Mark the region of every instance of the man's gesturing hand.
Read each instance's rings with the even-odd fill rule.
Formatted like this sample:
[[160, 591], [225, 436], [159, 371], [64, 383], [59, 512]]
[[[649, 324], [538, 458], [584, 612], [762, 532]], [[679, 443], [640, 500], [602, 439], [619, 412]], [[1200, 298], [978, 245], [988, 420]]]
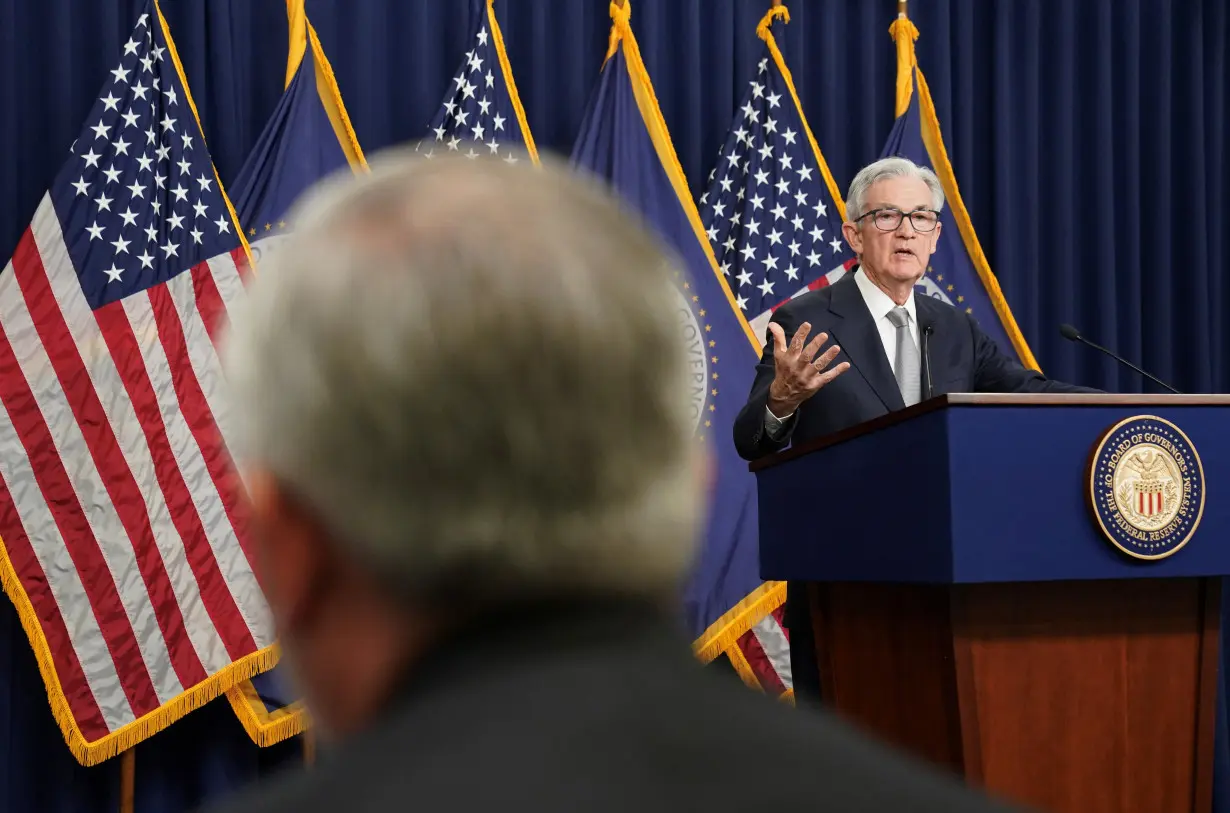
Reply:
[[820, 333], [804, 346], [811, 327], [810, 323], [804, 321], [787, 346], [783, 329], [778, 323], [770, 322], [769, 328], [774, 344], [775, 377], [769, 388], [768, 407], [774, 415], [783, 418], [793, 413], [802, 403], [850, 367], [849, 362], [843, 362], [830, 370], [826, 370], [841, 349], [835, 345], [829, 348], [817, 358], [816, 353], [829, 338], [827, 333]]

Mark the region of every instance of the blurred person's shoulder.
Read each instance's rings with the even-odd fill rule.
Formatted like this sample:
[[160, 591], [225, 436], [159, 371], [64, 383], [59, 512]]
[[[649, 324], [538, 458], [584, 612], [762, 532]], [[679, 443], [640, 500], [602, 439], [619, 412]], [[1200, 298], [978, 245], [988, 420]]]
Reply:
[[[955, 774], [876, 741], [826, 710], [806, 706], [797, 708], [753, 692], [742, 686], [720, 687], [710, 684], [696, 694], [694, 729], [708, 730], [711, 737], [725, 742], [730, 754], [720, 767], [726, 792], [736, 794], [750, 804], [811, 804], [818, 810], [849, 811], [950, 811], [954, 813], [1005, 813], [1024, 810], [967, 787]], [[703, 707], [719, 703], [723, 713], [706, 713]], [[766, 779], [750, 787], [744, 777], [762, 776]], [[720, 809], [737, 810], [719, 800], [715, 804]]]
[[817, 810], [971, 813], [1007, 810], [952, 778], [872, 742], [826, 712], [788, 707], [702, 669], [687, 653], [686, 641], [657, 626], [576, 621], [505, 631], [460, 647], [436, 662], [376, 727], [308, 771], [258, 789], [249, 798], [218, 808], [233, 813], [330, 810], [362, 813], [408, 808], [486, 811], [520, 804], [536, 810], [645, 811], [771, 809], [772, 805], [803, 804]]

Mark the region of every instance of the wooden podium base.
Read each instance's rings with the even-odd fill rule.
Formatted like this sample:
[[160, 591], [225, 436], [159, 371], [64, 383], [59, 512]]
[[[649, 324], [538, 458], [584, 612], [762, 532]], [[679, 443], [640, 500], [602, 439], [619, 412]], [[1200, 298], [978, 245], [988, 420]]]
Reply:
[[942, 586], [840, 583], [808, 585], [824, 703], [877, 737], [960, 772], [970, 784], [1044, 810], [1079, 813], [1207, 813], [1211, 807], [1220, 624], [1220, 580], [1192, 578]]

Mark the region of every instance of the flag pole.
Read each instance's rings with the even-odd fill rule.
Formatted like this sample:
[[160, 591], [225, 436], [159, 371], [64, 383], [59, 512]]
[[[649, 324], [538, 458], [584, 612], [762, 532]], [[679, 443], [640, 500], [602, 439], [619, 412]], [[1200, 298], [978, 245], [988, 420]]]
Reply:
[[908, 4], [908, 0], [898, 0], [897, 4], [898, 8], [898, 18], [908, 18], [907, 8]]
[[120, 799], [119, 808], [120, 813], [134, 813], [135, 781], [135, 747], [126, 750], [121, 755]]
[[316, 741], [314, 732], [310, 727], [302, 733], [303, 760], [306, 767], [310, 768], [314, 766], [316, 761]]

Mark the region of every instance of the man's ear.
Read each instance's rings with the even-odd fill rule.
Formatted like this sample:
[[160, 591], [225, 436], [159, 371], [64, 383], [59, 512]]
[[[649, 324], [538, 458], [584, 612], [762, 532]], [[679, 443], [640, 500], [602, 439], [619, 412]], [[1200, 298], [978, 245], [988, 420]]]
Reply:
[[842, 223], [842, 232], [847, 242], [855, 254], [861, 254], [863, 248], [861, 234], [856, 224], [849, 222]]
[[284, 633], [299, 627], [311, 613], [318, 589], [328, 570], [328, 549], [325, 530], [312, 512], [271, 473], [262, 469], [249, 470], [245, 475], [251, 513], [251, 527], [254, 537], [259, 581], [271, 608], [279, 630]]

